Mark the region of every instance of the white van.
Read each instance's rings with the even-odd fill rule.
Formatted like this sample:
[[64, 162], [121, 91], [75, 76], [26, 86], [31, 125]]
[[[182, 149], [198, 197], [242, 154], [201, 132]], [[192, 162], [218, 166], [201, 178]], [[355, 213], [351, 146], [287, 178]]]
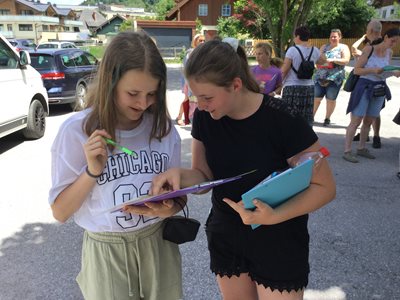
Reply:
[[23, 50], [19, 52], [12, 46], [4, 36], [0, 34], [0, 138], [13, 132], [21, 130], [25, 138], [30, 139], [39, 139], [45, 134], [46, 118], [49, 113], [48, 98], [47, 92], [44, 86], [40, 73], [30, 66], [30, 58], [29, 53]]

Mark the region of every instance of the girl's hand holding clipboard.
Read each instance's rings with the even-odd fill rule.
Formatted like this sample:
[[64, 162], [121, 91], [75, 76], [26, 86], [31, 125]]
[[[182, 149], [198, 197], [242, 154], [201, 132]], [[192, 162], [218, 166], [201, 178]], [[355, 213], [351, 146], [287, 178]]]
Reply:
[[248, 225], [257, 224], [267, 225], [271, 225], [279, 223], [276, 217], [277, 216], [274, 209], [272, 207], [265, 203], [256, 199], [252, 200], [255, 207], [252, 211], [245, 208], [243, 202], [241, 201], [237, 203], [227, 198], [225, 198], [222, 200], [226, 203], [239, 214], [244, 224]]

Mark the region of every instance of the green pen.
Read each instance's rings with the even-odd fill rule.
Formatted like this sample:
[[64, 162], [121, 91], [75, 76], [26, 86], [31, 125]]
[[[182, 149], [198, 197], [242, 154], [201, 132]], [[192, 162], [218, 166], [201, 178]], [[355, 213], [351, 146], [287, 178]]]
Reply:
[[108, 138], [104, 138], [104, 139], [106, 142], [106, 143], [114, 146], [119, 149], [125, 153], [134, 157], [134, 158], [138, 158], [138, 154], [134, 151], [127, 148], [118, 144], [114, 141], [113, 140]]

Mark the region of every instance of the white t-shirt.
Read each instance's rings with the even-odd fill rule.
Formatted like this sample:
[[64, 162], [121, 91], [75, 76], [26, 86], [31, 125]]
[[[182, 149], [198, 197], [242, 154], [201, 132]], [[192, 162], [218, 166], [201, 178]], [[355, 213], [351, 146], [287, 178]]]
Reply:
[[[116, 135], [117, 143], [133, 150], [138, 154], [138, 159], [126, 154], [117, 149], [110, 153], [103, 173], [98, 179], [95, 186], [81, 207], [74, 215], [75, 222], [84, 229], [94, 232], [118, 232], [133, 231], [160, 221], [157, 217], [147, 217], [140, 215], [133, 215], [126, 213], [99, 213], [113, 206], [147, 194], [153, 177], [158, 174], [172, 167], [179, 167], [181, 159], [181, 141], [177, 131], [174, 126], [168, 135], [160, 141], [153, 139], [149, 145], [149, 137], [152, 125], [153, 115], [149, 113], [145, 113], [139, 126], [133, 130], [125, 131], [117, 130]], [[87, 164], [83, 148], [83, 144], [87, 142], [87, 135], [82, 132], [82, 125], [90, 110], [88, 109], [73, 115], [62, 124], [51, 148], [52, 160], [52, 186], [49, 193], [49, 204], [53, 203], [58, 195], [84, 172]]]
[[[283, 82], [283, 87], [287, 86], [300, 85], [307, 86], [314, 85], [313, 79], [298, 79], [297, 74], [290, 68], [288, 73]], [[288, 49], [284, 58], [288, 58], [292, 60], [292, 65], [295, 70], [298, 70], [300, 64], [302, 60], [300, 54], [296, 48], [293, 46]], [[310, 55], [311, 51], [311, 47], [307, 47], [300, 45], [296, 45], [302, 53], [305, 60], [307, 60]], [[316, 62], [320, 56], [320, 52], [318, 48], [314, 47], [310, 60]]]

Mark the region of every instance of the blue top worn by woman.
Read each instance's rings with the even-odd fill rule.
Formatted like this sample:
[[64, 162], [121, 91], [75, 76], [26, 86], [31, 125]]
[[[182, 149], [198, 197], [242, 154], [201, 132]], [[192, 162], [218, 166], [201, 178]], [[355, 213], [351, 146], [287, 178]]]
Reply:
[[[322, 67], [318, 68], [315, 74], [314, 78], [314, 82], [327, 80], [332, 81], [339, 86], [341, 85], [345, 77], [345, 66], [332, 63], [328, 63], [329, 67]], [[333, 49], [329, 49], [330, 45], [328, 43], [323, 51], [328, 59], [338, 59], [342, 58], [342, 48], [339, 43], [339, 45]]]

